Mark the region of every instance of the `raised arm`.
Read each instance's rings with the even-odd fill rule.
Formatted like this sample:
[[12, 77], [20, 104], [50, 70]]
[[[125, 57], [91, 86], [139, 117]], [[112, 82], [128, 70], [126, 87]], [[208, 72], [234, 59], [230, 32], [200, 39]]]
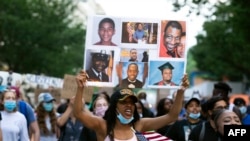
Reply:
[[160, 128], [173, 122], [177, 120], [182, 107], [182, 105], [184, 98], [184, 93], [185, 89], [189, 86], [189, 82], [187, 76], [188, 75], [184, 75], [184, 76], [182, 80], [181, 88], [177, 90], [177, 94], [174, 102], [172, 107], [169, 112], [169, 113], [159, 117], [151, 118], [142, 118], [139, 123], [141, 126], [139, 124], [138, 128], [139, 126], [138, 130], [141, 131], [155, 130]]
[[57, 125], [60, 127], [64, 126], [71, 115], [73, 111], [73, 105], [75, 96], [71, 98], [66, 110], [57, 120]]
[[85, 102], [82, 96], [83, 92], [86, 82], [86, 81], [88, 77], [87, 73], [85, 71], [81, 71], [76, 77], [77, 85], [77, 92], [75, 97], [75, 101], [73, 107], [73, 113], [76, 118], [81, 121], [84, 125], [85, 126], [96, 131], [103, 128], [100, 128], [102, 123], [106, 122], [102, 118], [95, 116], [90, 112], [87, 109], [83, 108], [85, 106]]

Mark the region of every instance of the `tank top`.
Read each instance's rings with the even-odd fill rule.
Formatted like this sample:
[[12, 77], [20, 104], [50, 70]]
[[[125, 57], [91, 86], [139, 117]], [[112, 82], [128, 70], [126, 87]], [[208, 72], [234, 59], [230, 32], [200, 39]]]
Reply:
[[[114, 141], [138, 141], [136, 135], [134, 133], [133, 136], [131, 139], [125, 140], [114, 139]], [[106, 141], [111, 141], [110, 137], [108, 136], [103, 140]]]

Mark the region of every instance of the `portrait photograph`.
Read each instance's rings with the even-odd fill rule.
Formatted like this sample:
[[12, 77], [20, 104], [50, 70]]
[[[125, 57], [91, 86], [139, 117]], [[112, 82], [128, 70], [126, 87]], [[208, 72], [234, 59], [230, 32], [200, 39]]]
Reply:
[[127, 43], [144, 44], [157, 44], [157, 39], [158, 27], [158, 23], [154, 23], [138, 22], [122, 22], [122, 43]]
[[121, 62], [119, 63], [120, 67], [119, 72], [117, 72], [119, 80], [119, 82], [118, 86], [121, 88], [142, 88], [144, 86], [146, 77], [147, 77], [147, 69], [148, 69], [146, 63], [140, 62]]
[[160, 22], [161, 21], [156, 19], [136, 18], [131, 18], [125, 17], [127, 18], [121, 18], [121, 45], [127, 47], [133, 47], [134, 45], [143, 48], [157, 48], [157, 46], [159, 43], [159, 38], [158, 38], [160, 30], [159, 28]]
[[123, 62], [148, 62], [149, 56], [149, 49], [132, 48], [121, 48], [120, 55], [120, 61]]
[[181, 81], [182, 78], [185, 72], [185, 61], [164, 60], [152, 60], [150, 61], [149, 62], [150, 66], [149, 67], [149, 72], [148, 87], [155, 88], [179, 88]]
[[103, 16], [95, 16], [89, 19], [87, 32], [87, 36], [91, 37], [86, 39], [92, 39], [91, 45], [100, 46], [108, 46], [117, 47], [120, 45], [121, 33], [121, 23], [120, 18], [114, 17], [109, 17], [105, 16], [101, 15]]
[[160, 45], [158, 49], [159, 51], [159, 57], [170, 58], [183, 58], [187, 55], [185, 55], [186, 43], [186, 21], [165, 20], [164, 19], [163, 21], [162, 19], [161, 24], [160, 44]]
[[119, 55], [119, 49], [111, 49], [100, 48], [96, 49], [88, 49], [85, 51], [84, 64], [84, 69], [88, 75], [89, 76], [88, 81], [88, 85], [95, 86], [100, 86], [98, 85], [107, 86], [114, 86], [114, 64], [114, 60], [118, 59]]

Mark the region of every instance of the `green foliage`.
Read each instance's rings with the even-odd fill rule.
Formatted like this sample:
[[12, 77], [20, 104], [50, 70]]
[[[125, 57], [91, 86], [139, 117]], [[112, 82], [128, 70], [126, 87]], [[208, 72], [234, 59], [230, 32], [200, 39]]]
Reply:
[[250, 3], [249, 1], [241, 0], [232, 0], [230, 4], [221, 4], [217, 6], [217, 10], [213, 14], [216, 18], [216, 19], [205, 22], [203, 27], [206, 33], [197, 36], [197, 45], [190, 49], [190, 52], [197, 63], [197, 66], [199, 70], [210, 72], [214, 74], [219, 78], [221, 78], [224, 76], [228, 77], [231, 81], [237, 81], [242, 80], [244, 75], [250, 78], [250, 68], [249, 70], [250, 63], [248, 58], [250, 55], [250, 45], [249, 41], [250, 37], [249, 31], [250, 27], [250, 20], [248, 20], [250, 13], [249, 9]]
[[61, 77], [66, 73], [69, 74], [74, 74], [76, 69], [82, 68], [83, 62], [84, 41], [85, 31], [83, 28], [82, 21], [79, 22], [70, 18], [76, 8], [72, 0], [1, 0], [0, 5], [0, 61], [7, 63], [14, 72], [23, 73], [41, 74], [42, 73], [50, 76]]

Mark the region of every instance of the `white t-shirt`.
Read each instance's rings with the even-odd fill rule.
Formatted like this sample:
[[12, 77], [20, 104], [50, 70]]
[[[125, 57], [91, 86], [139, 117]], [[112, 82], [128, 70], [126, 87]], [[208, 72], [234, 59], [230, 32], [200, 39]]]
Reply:
[[56, 135], [57, 134], [52, 132], [52, 128], [50, 122], [50, 118], [48, 117], [46, 117], [45, 122], [48, 129], [50, 133], [48, 134], [50, 135], [44, 135], [41, 131], [40, 134], [40, 141], [58, 141], [58, 140]]
[[15, 112], [10, 113], [5, 111], [1, 111], [2, 118], [1, 125], [3, 140], [4, 141], [27, 141], [31, 140], [29, 138], [27, 126], [27, 122], [25, 117], [24, 116], [24, 115], [17, 111]]

